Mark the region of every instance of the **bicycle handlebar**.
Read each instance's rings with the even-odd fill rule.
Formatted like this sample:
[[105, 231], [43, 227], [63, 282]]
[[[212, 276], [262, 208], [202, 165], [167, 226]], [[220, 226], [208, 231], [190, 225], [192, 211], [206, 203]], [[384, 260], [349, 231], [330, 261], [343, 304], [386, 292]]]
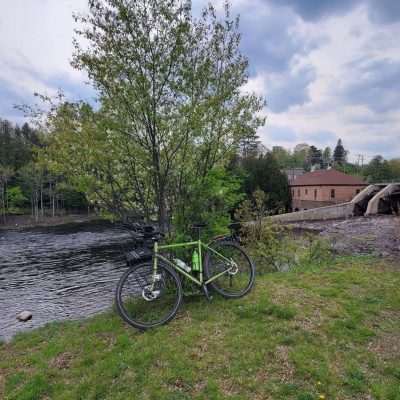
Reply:
[[136, 222], [131, 222], [121, 222], [121, 227], [128, 231], [135, 240], [144, 240], [149, 239], [156, 240], [165, 236], [159, 230], [155, 229], [155, 227], [151, 225], [142, 225]]

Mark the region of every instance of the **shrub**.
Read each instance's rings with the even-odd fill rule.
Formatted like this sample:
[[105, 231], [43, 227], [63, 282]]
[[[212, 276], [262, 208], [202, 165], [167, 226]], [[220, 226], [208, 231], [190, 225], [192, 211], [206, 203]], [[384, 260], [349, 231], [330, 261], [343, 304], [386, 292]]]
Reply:
[[250, 255], [254, 260], [257, 266], [257, 273], [264, 273], [277, 271], [284, 272], [294, 269], [307, 269], [311, 267], [321, 266], [332, 259], [332, 252], [329, 242], [314, 235], [310, 235], [296, 238], [292, 233], [290, 228], [274, 222], [268, 218], [268, 211], [264, 208], [266, 194], [258, 189], [253, 194], [252, 198], [241, 203], [241, 205], [235, 215], [240, 221], [247, 221], [242, 228], [242, 236], [244, 244]]

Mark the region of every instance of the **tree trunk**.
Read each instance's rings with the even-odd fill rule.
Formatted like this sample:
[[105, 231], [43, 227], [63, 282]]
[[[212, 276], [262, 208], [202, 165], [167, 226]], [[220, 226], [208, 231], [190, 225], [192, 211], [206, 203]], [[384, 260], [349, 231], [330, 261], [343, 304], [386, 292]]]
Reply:
[[44, 216], [43, 199], [43, 184], [41, 184], [40, 187], [40, 199], [41, 213], [42, 219]]
[[5, 208], [4, 190], [4, 186], [3, 184], [0, 188], [1, 198], [1, 207], [3, 223], [5, 224], [6, 223]]
[[35, 206], [35, 221], [38, 222], [39, 218], [39, 196], [38, 189], [36, 189], [34, 194], [35, 198], [34, 200]]
[[159, 196], [158, 212], [158, 216], [160, 231], [163, 233], [167, 232], [168, 226], [167, 208], [166, 207], [165, 194], [163, 190], [160, 190]]
[[55, 217], [55, 201], [54, 184], [53, 186], [51, 182], [50, 185], [50, 190], [52, 202], [52, 216]]

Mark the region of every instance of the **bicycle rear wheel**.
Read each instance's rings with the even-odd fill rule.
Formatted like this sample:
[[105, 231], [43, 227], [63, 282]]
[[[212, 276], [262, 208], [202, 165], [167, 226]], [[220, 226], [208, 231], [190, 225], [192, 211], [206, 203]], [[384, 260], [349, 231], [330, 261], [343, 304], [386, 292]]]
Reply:
[[116, 302], [117, 310], [123, 319], [131, 325], [139, 329], [144, 330], [164, 324], [168, 322], [176, 315], [182, 300], [182, 292], [181, 281], [175, 272], [170, 267], [159, 263], [155, 280], [153, 276], [153, 266], [152, 262], [143, 262], [127, 270], [122, 276], [117, 286], [116, 295]]
[[204, 268], [207, 279], [211, 278], [216, 275], [226, 270], [226, 272], [211, 282], [210, 287], [223, 296], [227, 298], [238, 298], [247, 294], [253, 288], [255, 277], [255, 268], [253, 263], [242, 248], [232, 241], [216, 241], [210, 246], [216, 253], [210, 250], [206, 252]]

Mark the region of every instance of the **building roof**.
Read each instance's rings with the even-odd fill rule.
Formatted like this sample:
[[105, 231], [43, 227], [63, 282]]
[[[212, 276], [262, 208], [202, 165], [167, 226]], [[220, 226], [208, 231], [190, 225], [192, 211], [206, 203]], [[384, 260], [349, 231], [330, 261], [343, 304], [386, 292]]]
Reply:
[[328, 186], [334, 185], [343, 186], [354, 186], [367, 185], [361, 178], [349, 175], [346, 174], [333, 169], [327, 170], [318, 170], [311, 172], [298, 176], [295, 180], [290, 183], [290, 186], [312, 186], [316, 185], [321, 186], [325, 185]]

